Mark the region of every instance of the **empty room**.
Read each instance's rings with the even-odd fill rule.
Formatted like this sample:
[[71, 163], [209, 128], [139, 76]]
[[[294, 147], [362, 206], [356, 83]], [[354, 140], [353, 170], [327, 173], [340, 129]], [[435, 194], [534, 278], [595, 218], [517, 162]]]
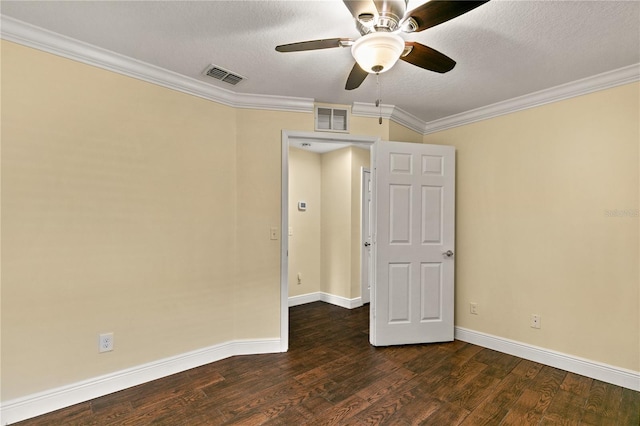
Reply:
[[0, 155], [0, 424], [45, 425], [302, 425], [554, 425], [640, 425], [640, 1], [440, 1], [436, 0], [200, 1], [1, 1], [1, 126]]

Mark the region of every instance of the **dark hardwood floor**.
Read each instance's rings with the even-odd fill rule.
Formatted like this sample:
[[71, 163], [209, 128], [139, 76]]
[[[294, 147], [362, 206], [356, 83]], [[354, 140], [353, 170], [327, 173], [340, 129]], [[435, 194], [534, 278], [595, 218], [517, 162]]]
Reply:
[[290, 308], [290, 349], [288, 353], [234, 357], [138, 386], [20, 423], [24, 425], [205, 425], [381, 425], [595, 425], [638, 426], [640, 422], [640, 393], [459, 341], [451, 343], [375, 348], [368, 344], [368, 307], [348, 310], [320, 302]]

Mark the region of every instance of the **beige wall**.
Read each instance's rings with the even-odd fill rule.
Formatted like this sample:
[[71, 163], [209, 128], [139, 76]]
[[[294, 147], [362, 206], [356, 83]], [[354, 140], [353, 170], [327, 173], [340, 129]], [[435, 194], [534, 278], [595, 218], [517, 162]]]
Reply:
[[362, 241], [361, 237], [362, 231], [362, 211], [361, 206], [362, 188], [362, 177], [361, 172], [362, 168], [370, 168], [370, 151], [366, 149], [351, 147], [351, 215], [351, 239], [350, 243], [351, 247], [351, 263], [350, 298], [356, 298], [361, 296], [361, 255]]
[[369, 151], [353, 147], [347, 147], [322, 155], [322, 190], [321, 249], [322, 291], [349, 299], [360, 297], [360, 237], [361, 229], [360, 194], [360, 173], [361, 167], [369, 166]]
[[[2, 397], [4, 401], [236, 339], [279, 338], [280, 331], [280, 241], [269, 240], [269, 227], [280, 227], [281, 129], [313, 131], [313, 114], [236, 109], [6, 42], [2, 42], [2, 231]], [[97, 333], [115, 332], [115, 352], [97, 354]]]
[[[639, 206], [639, 83], [634, 83], [425, 136], [424, 142], [455, 145], [457, 152], [456, 289], [456, 325], [640, 372], [639, 227], [637, 213]], [[530, 329], [529, 316], [534, 313], [542, 316], [542, 329]], [[469, 302], [479, 303], [479, 315], [469, 315]], [[631, 211], [631, 216], [611, 216], [610, 211]]]
[[[294, 148], [289, 148], [289, 224], [293, 229], [293, 236], [289, 238], [289, 297], [320, 291], [350, 299], [360, 297], [360, 238], [361, 218], [360, 203], [361, 167], [369, 167], [369, 151], [352, 147], [347, 147], [322, 155]], [[308, 202], [307, 212], [298, 211], [297, 204], [300, 199]], [[297, 272], [303, 273], [303, 283], [297, 284]]]
[[403, 142], [422, 143], [424, 137], [423, 135], [405, 127], [404, 126], [390, 120], [389, 125], [389, 136], [388, 140], [391, 141]]
[[[321, 275], [321, 168], [321, 154], [291, 147], [289, 147], [289, 227], [293, 229], [293, 235], [289, 237], [289, 296], [294, 296], [322, 291], [320, 283]], [[307, 201], [307, 209], [303, 211], [298, 210], [298, 201]], [[298, 272], [302, 274], [302, 279], [299, 284], [297, 277]]]
[[281, 167], [282, 129], [304, 131], [313, 131], [314, 123], [313, 114], [241, 109], [237, 111], [237, 149], [236, 153], [237, 171], [237, 227], [236, 240], [238, 251], [235, 259], [237, 279], [236, 292], [236, 338], [254, 339], [259, 338], [278, 338], [280, 333], [280, 240], [269, 240], [269, 227], [280, 228], [281, 212]]
[[[2, 399], [7, 400], [234, 339], [234, 305], [229, 303], [235, 284], [236, 164], [236, 112], [231, 108], [3, 41], [2, 46], [2, 375]], [[97, 335], [102, 332], [115, 332], [115, 352], [97, 354]]]
[[380, 125], [377, 118], [354, 116], [352, 114], [350, 125], [350, 134], [368, 136], [375, 136], [387, 141], [389, 140], [389, 129], [390, 123], [388, 119], [384, 119]]
[[321, 287], [323, 292], [343, 297], [350, 299], [351, 263], [351, 147], [346, 147], [322, 155], [322, 191], [321, 206], [322, 210], [321, 227], [321, 269]]
[[[280, 227], [281, 130], [313, 131], [313, 114], [236, 109], [4, 41], [2, 45], [2, 297], [2, 401], [8, 400], [235, 339], [279, 338], [280, 328], [280, 240], [269, 240], [269, 227]], [[115, 332], [115, 352], [97, 354], [97, 334]], [[375, 119], [357, 118], [356, 124], [380, 135], [383, 129], [372, 125]]]

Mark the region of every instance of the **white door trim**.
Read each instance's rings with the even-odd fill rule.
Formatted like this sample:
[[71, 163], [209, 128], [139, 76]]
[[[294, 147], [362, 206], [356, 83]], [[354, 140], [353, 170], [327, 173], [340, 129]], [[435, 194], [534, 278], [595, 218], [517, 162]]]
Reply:
[[[371, 168], [362, 167], [360, 175], [361, 179], [361, 245], [360, 249], [361, 257], [361, 299], [363, 304], [370, 302], [370, 293], [369, 284], [372, 275], [371, 266], [371, 261], [365, 263], [367, 252], [371, 253], [371, 248], [367, 248], [364, 244], [365, 242], [372, 243], [372, 241], [367, 241], [366, 236], [368, 232], [366, 225], [372, 226], [371, 216], [369, 210], [371, 206], [370, 200], [371, 194], [369, 193], [371, 176]], [[368, 173], [369, 179], [364, 178]]]
[[371, 136], [359, 136], [347, 134], [297, 131], [282, 130], [281, 157], [281, 227], [280, 238], [281, 242], [280, 265], [281, 295], [280, 299], [281, 311], [280, 331], [281, 351], [285, 353], [288, 349], [289, 329], [288, 300], [288, 214], [288, 202], [289, 172], [288, 155], [289, 143], [294, 140], [318, 143], [341, 143], [348, 144], [355, 143], [372, 145], [381, 139], [379, 137]]

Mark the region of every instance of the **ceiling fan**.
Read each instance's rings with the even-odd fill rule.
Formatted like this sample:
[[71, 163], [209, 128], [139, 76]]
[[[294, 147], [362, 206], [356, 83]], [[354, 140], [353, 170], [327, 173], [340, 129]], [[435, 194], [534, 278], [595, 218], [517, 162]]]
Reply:
[[356, 62], [348, 77], [345, 90], [357, 89], [371, 72], [376, 74], [388, 71], [399, 59], [425, 69], [443, 74], [454, 68], [456, 62], [447, 56], [431, 48], [417, 42], [405, 41], [397, 34], [401, 32], [418, 32], [435, 26], [466, 13], [489, 1], [453, 1], [435, 0], [429, 1], [406, 13], [408, 0], [342, 0], [356, 20], [356, 27], [362, 36], [355, 40], [348, 38], [337, 38], [306, 41], [276, 46], [277, 52], [292, 52], [341, 47], [351, 47], [351, 52]]

